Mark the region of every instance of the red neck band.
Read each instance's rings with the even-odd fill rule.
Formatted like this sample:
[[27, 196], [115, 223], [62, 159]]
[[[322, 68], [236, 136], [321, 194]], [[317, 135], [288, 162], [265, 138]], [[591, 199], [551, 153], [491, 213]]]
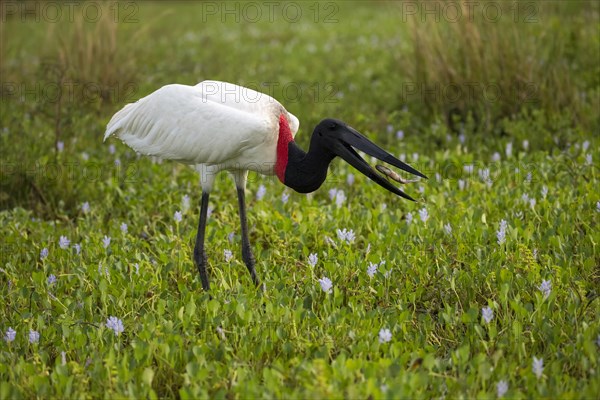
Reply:
[[279, 133], [277, 147], [277, 155], [275, 169], [276, 174], [279, 179], [282, 183], [285, 183], [285, 173], [288, 162], [288, 147], [289, 143], [293, 141], [292, 133], [286, 118], [282, 113], [279, 119]]

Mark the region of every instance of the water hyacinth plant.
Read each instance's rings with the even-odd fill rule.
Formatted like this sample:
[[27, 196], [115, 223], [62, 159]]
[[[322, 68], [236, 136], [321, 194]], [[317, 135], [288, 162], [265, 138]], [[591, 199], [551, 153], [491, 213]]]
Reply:
[[16, 331], [11, 327], [9, 327], [6, 331], [4, 336], [4, 340], [8, 343], [9, 343], [14, 341], [16, 337]]
[[261, 200], [263, 199], [266, 193], [266, 187], [262, 184], [261, 184], [258, 189], [256, 193], [256, 199], [260, 201]]
[[316, 265], [318, 261], [318, 257], [316, 253], [311, 253], [308, 258], [308, 261], [309, 265], [313, 267], [316, 266]]
[[124, 330], [124, 328], [122, 320], [117, 318], [113, 316], [112, 316], [107, 319], [106, 323], [106, 327], [109, 329], [113, 330], [113, 331], [115, 335], [116, 336], [120, 335]]
[[505, 395], [508, 391], [509, 387], [508, 383], [504, 380], [502, 380], [498, 382], [496, 386], [497, 397], [500, 398], [504, 397]]
[[[598, 66], [598, 2], [331, 2], [0, 2], [0, 30], [7, 38], [0, 47], [0, 176], [0, 399], [160, 398], [171, 399], [323, 399], [327, 398], [394, 399], [596, 399], [600, 390], [600, 304], [597, 275], [600, 213]], [[207, 212], [206, 249], [212, 291], [205, 293], [193, 258], [202, 193], [197, 169], [137, 154], [118, 140], [101, 142], [112, 114], [170, 82], [191, 85], [205, 79], [227, 80], [271, 95], [301, 120], [294, 142], [308, 150], [313, 127], [326, 117], [341, 118], [391, 154], [430, 176], [411, 185], [381, 176], [417, 201], [399, 201], [342, 160], [333, 161], [321, 189], [307, 195], [284, 189], [277, 177], [249, 173], [246, 188], [248, 231], [264, 293], [254, 286], [244, 262], [236, 192], [227, 173], [216, 175]], [[379, 161], [356, 149], [377, 174]], [[410, 176], [382, 161], [404, 179]]]
[[329, 278], [325, 277], [321, 278], [318, 281], [321, 286], [322, 291], [326, 293], [331, 293], [333, 285], [331, 280]]
[[488, 324], [491, 322], [494, 316], [493, 310], [489, 307], [485, 307], [483, 308], [482, 309], [482, 317], [484, 321]]
[[390, 330], [386, 328], [382, 328], [379, 332], [378, 339], [379, 337], [379, 343], [387, 343], [391, 341], [392, 339], [392, 335]]
[[39, 332], [38, 332], [34, 330], [30, 330], [29, 335], [29, 342], [33, 344], [38, 343], [39, 341], [40, 336]]
[[337, 229], [336, 232], [339, 240], [346, 243], [347, 244], [352, 244], [354, 241], [356, 237], [355, 233], [352, 229], [348, 230], [346, 228], [342, 229]]

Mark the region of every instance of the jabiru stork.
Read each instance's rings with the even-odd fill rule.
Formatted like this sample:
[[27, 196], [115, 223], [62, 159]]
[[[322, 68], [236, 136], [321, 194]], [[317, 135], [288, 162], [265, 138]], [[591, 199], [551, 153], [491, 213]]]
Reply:
[[[255, 260], [249, 243], [245, 201], [245, 188], [249, 169], [267, 175], [275, 175], [285, 185], [300, 193], [314, 192], [325, 180], [329, 164], [338, 155], [362, 173], [390, 192], [410, 200], [414, 200], [375, 171], [355, 150], [361, 151], [395, 167], [420, 177], [426, 176], [393, 156], [370, 141], [356, 130], [340, 120], [329, 118], [323, 120], [314, 128], [308, 152], [303, 151], [293, 139], [299, 128], [299, 120], [272, 97], [254, 90], [229, 83], [216, 81], [204, 81], [194, 86], [175, 84], [166, 85], [134, 103], [128, 104], [113, 116], [107, 126], [104, 140], [114, 135], [138, 153], [176, 161], [193, 166], [200, 174], [202, 193], [200, 214], [193, 255], [204, 290], [209, 291], [210, 285], [206, 269], [207, 261], [204, 243], [209, 198], [217, 173], [225, 169], [233, 175], [237, 190], [242, 240], [242, 257], [255, 285], [261, 286], [255, 270]], [[379, 169], [388, 176], [394, 178], [391, 170]]]

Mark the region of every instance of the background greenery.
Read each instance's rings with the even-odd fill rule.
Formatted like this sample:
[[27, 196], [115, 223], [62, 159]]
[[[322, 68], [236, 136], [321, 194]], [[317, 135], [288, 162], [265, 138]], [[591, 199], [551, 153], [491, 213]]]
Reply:
[[[484, 2], [469, 14], [464, 2], [458, 19], [450, 2], [275, 2], [228, 2], [88, 2], [73, 8], [58, 2], [59, 17], [45, 3], [3, 2], [1, 9], [0, 212], [2, 247], [0, 266], [0, 331], [16, 330], [16, 340], [0, 342], [0, 397], [351, 397], [374, 398], [497, 397], [499, 381], [508, 383], [507, 397], [592, 398], [600, 392], [598, 373], [600, 333], [598, 290], [600, 285], [598, 160], [600, 52], [599, 8], [596, 2], [524, 2]], [[260, 88], [275, 97], [302, 120], [298, 142], [306, 147], [313, 126], [323, 117], [341, 118], [431, 177], [405, 189], [420, 201], [411, 204], [383, 191], [338, 160], [323, 188], [309, 196], [292, 193], [272, 178], [251, 174], [248, 187], [250, 235], [267, 293], [257, 296], [241, 259], [235, 193], [230, 179], [223, 173], [212, 196], [207, 242], [214, 299], [203, 293], [191, 257], [200, 200], [198, 178], [189, 167], [139, 157], [117, 141], [101, 143], [106, 121], [121, 107], [171, 82], [193, 84], [205, 79], [217, 79]], [[124, 331], [118, 335], [105, 326], [110, 315], [122, 319]], [[338, 239], [336, 229], [353, 229], [357, 239], [349, 245]], [[324, 294], [317, 280], [325, 276], [333, 280], [333, 293]], [[544, 373], [538, 378], [532, 368], [533, 357], [544, 359]], [[497, 243], [500, 220], [508, 221], [505, 242]], [[345, 196], [339, 207], [328, 192], [343, 189]], [[380, 329], [391, 329], [392, 341], [379, 343]], [[488, 324], [482, 317], [482, 307], [490, 307], [495, 315]], [[368, 277], [367, 266], [384, 261], [376, 275]], [[547, 299], [539, 288], [543, 280], [552, 282]], [[28, 342], [29, 330], [40, 332], [39, 343]], [[58, 246], [61, 235], [71, 240], [67, 250]], [[267, 192], [261, 200], [254, 196], [262, 184]], [[314, 267], [307, 260], [312, 252], [319, 257]], [[182, 222], [176, 222], [174, 212], [183, 211]], [[352, 185], [347, 184], [348, 174], [358, 175]], [[191, 208], [185, 209], [183, 196], [189, 196]], [[235, 256], [226, 262], [225, 249]]]

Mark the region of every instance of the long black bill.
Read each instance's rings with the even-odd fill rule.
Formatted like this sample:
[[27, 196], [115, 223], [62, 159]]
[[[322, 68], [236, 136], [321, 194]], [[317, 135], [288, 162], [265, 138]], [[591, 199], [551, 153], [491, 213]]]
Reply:
[[396, 167], [402, 170], [418, 176], [427, 179], [425, 175], [398, 159], [369, 140], [357, 131], [350, 127], [346, 127], [341, 135], [339, 144], [335, 150], [338, 155], [366, 176], [384, 188], [408, 200], [415, 201], [414, 199], [392, 184], [368, 164], [354, 149], [355, 148], [380, 160]]

